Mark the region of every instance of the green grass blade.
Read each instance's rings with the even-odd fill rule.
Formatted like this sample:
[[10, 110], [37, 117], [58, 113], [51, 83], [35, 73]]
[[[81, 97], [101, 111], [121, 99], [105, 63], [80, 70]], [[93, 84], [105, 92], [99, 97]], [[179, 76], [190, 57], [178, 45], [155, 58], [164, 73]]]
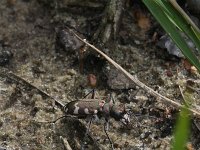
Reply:
[[200, 73], [200, 65], [199, 61], [190, 49], [185, 41], [185, 39], [181, 36], [179, 31], [177, 29], [173, 22], [171, 22], [171, 21], [167, 15], [164, 11], [164, 9], [159, 6], [155, 1], [156, 0], [143, 0], [144, 3], [148, 8], [154, 16], [156, 19], [161, 25], [164, 29], [169, 35], [172, 39], [182, 51], [185, 56], [199, 71]]
[[185, 107], [182, 108], [177, 121], [176, 123], [174, 137], [174, 142], [172, 144], [172, 150], [182, 150], [186, 149], [186, 146], [189, 135], [190, 129], [190, 117], [188, 109]]
[[[176, 9], [169, 1], [163, 0], [155, 0], [158, 5], [159, 3], [160, 7], [162, 7], [164, 11], [177, 27], [188, 36], [194, 43], [200, 52], [200, 40], [199, 36], [196, 35], [194, 31], [195, 31], [189, 23], [188, 25], [188, 23], [179, 11], [177, 10]], [[197, 30], [196, 33], [198, 33]]]

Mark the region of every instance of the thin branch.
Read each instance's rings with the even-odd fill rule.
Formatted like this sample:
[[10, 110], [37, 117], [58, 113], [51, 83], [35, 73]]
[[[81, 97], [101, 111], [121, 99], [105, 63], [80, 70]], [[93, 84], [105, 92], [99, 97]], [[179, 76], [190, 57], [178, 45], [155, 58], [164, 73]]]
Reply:
[[180, 85], [179, 84], [179, 89], [182, 97], [184, 101], [184, 104], [188, 106], [186, 107], [190, 107], [188, 105], [188, 102], [187, 102], [183, 93], [183, 91]]
[[72, 150], [72, 148], [70, 147], [69, 143], [65, 137], [64, 139], [61, 135], [60, 138], [63, 142], [64, 146], [66, 150]]
[[11, 80], [16, 82], [17, 83], [24, 85], [27, 85], [25, 86], [30, 87], [37, 90], [40, 94], [51, 99], [55, 101], [55, 103], [58, 107], [63, 108], [64, 106], [64, 104], [52, 96], [41, 90], [32, 84], [28, 82], [24, 79], [17, 75], [11, 72], [4, 69], [0, 70], [0, 76], [5, 77]]
[[[162, 95], [155, 91], [151, 88], [146, 85], [140, 81], [138, 80], [136, 76], [133, 76], [129, 73], [127, 71], [114, 61], [108, 56], [100, 50], [96, 48], [96, 47], [89, 43], [84, 39], [83, 39], [79, 36], [72, 30], [70, 30], [78, 39], [86, 44], [97, 52], [102, 56], [111, 64], [118, 70], [124, 74], [125, 76], [137, 85], [143, 89], [148, 93], [153, 96], [154, 96], [159, 100], [163, 102], [167, 103], [179, 108], [183, 107], [184, 106], [179, 103], [174, 101]], [[188, 108], [194, 116], [196, 116], [200, 117], [200, 112], [197, 111], [197, 110], [190, 108]]]

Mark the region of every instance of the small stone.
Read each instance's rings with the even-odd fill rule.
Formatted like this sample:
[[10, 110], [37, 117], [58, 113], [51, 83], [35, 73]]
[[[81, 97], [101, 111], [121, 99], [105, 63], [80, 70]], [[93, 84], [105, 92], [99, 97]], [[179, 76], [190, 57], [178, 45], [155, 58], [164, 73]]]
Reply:
[[[16, 135], [18, 137], [22, 136], [23, 135], [19, 132], [17, 132]], [[0, 148], [0, 150], [1, 150], [1, 149]]]
[[75, 37], [71, 31], [67, 29], [62, 29], [58, 31], [56, 37], [56, 49], [58, 53], [60, 50], [61, 49], [69, 54], [70, 53], [75, 53], [75, 49], [76, 50], [82, 47], [83, 45], [83, 43]]
[[11, 52], [12, 51], [6, 50], [1, 50], [0, 48], [0, 66], [4, 66], [9, 63], [9, 62], [13, 55]]
[[141, 139], [144, 139], [145, 137], [145, 133], [142, 133], [140, 136]]
[[198, 72], [198, 71], [195, 66], [191, 66], [190, 71], [192, 74], [197, 74]]
[[68, 69], [67, 72], [67, 74], [72, 76], [77, 74], [77, 72], [73, 69]]
[[167, 69], [166, 74], [168, 77], [173, 77], [173, 75], [172, 71], [168, 70]]
[[123, 74], [114, 68], [110, 68], [112, 69], [106, 70], [107, 79], [108, 77], [107, 83], [110, 88], [115, 90], [126, 89], [134, 88], [135, 86], [134, 84], [130, 82], [128, 78], [123, 75], [125, 74]]
[[68, 81], [69, 80], [71, 80], [71, 75], [63, 75], [65, 76], [61, 76], [57, 77], [57, 79], [60, 83], [64, 83]]

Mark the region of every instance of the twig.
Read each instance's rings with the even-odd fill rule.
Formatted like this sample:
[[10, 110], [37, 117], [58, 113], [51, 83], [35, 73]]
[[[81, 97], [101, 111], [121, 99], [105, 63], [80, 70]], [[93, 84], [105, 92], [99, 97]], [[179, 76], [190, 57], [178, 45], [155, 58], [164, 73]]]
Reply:
[[0, 70], [0, 76], [5, 77], [11, 80], [16, 82], [17, 83], [24, 85], [25, 85], [32, 88], [37, 90], [41, 95], [49, 98], [55, 101], [55, 104], [62, 109], [63, 109], [64, 105], [64, 104], [52, 96], [41, 90], [32, 84], [28, 82], [24, 79], [15, 74], [4, 69]]
[[189, 106], [187, 100], [186, 100], [184, 95], [183, 92], [183, 91], [180, 85], [179, 84], [179, 89], [182, 97], [184, 101], [184, 103], [188, 108]]
[[69, 143], [65, 137], [64, 139], [61, 135], [60, 138], [63, 142], [64, 146], [66, 150], [72, 150], [72, 148], [70, 147]]
[[52, 121], [38, 121], [38, 123], [43, 123], [44, 125], [44, 123], [49, 124], [52, 123], [50, 124], [54, 124], [59, 120], [63, 118], [69, 118], [67, 117], [74, 118], [78, 119], [78, 117], [69, 115], [65, 115], [63, 116], [62, 116]]
[[[137, 85], [143, 89], [148, 93], [151, 95], [156, 97], [158, 101], [159, 100], [162, 100], [164, 102], [172, 105], [179, 108], [180, 108], [184, 106], [179, 103], [174, 101], [162, 95], [155, 91], [151, 88], [146, 85], [140, 81], [138, 80], [136, 76], [133, 76], [129, 73], [127, 71], [114, 61], [108, 56], [100, 50], [96, 48], [96, 47], [89, 43], [84, 39], [83, 39], [79, 36], [73, 31], [71, 29], [71, 31], [78, 39], [86, 44], [97, 52], [101, 55], [110, 63], [118, 70], [121, 72], [129, 79]], [[197, 111], [197, 110], [190, 108], [188, 108], [194, 116], [196, 116], [200, 117], [200, 112]]]

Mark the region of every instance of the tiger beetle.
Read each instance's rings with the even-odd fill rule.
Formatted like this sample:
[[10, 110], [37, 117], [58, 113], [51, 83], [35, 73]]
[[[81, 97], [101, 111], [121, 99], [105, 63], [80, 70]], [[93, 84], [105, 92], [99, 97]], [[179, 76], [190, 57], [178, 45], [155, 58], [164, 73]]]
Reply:
[[[90, 119], [88, 123], [88, 126], [85, 135], [84, 139], [85, 138], [89, 131], [91, 123], [94, 118], [105, 118], [104, 129], [104, 131], [110, 143], [112, 149], [114, 149], [113, 144], [110, 138], [109, 137], [107, 132], [110, 118], [114, 118], [117, 121], [121, 121], [124, 125], [128, 125], [128, 124], [130, 121], [129, 115], [124, 106], [120, 105], [116, 105], [113, 98], [111, 94], [110, 95], [104, 98], [100, 99], [93, 97], [95, 98], [89, 99], [83, 99], [72, 101], [68, 103], [64, 106], [64, 110], [67, 116], [68, 115], [76, 116], [81, 119], [89, 117]], [[95, 90], [93, 90], [89, 93], [93, 93], [91, 94], [94, 95]], [[82, 144], [82, 149], [84, 149], [83, 146]]]
[[[97, 93], [94, 88], [96, 84], [96, 78], [93, 74], [89, 74], [88, 79], [89, 84], [93, 89], [81, 99], [73, 101], [70, 102], [65, 105], [64, 105], [63, 109], [66, 115], [59, 118], [52, 122], [54, 123], [58, 120], [65, 117], [74, 116], [80, 119], [84, 119], [89, 118], [89, 120], [84, 138], [85, 139], [88, 133], [93, 119], [97, 119], [104, 118], [105, 120], [104, 127], [104, 131], [108, 139], [112, 149], [114, 149], [113, 144], [107, 132], [109, 124], [109, 119], [112, 118], [123, 123], [124, 125], [128, 125], [130, 121], [130, 119], [129, 114], [125, 108], [125, 105], [120, 104], [116, 104], [112, 95], [111, 94], [105, 97], [96, 96]], [[84, 150], [84, 145], [81, 145], [81, 150]], [[91, 98], [86, 98], [90, 95], [91, 93]]]

